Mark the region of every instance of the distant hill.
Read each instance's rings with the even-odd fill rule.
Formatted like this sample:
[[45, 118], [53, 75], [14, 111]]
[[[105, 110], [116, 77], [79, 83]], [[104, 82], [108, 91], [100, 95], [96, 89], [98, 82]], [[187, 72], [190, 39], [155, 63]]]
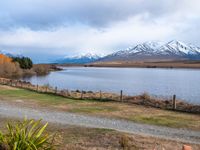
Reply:
[[73, 56], [71, 57], [67, 56], [56, 61], [55, 62], [55, 63], [62, 64], [82, 64], [91, 63], [96, 61], [100, 59], [101, 57], [101, 56], [94, 54], [88, 53], [83, 55]]
[[23, 55], [19, 54], [10, 53], [4, 50], [0, 50], [0, 54], [2, 54], [9, 57], [23, 57]]
[[164, 60], [200, 60], [200, 48], [196, 46], [190, 44], [186, 44], [182, 42], [173, 40], [167, 43], [155, 42], [147, 42], [134, 46], [136, 47], [131, 47], [125, 50], [119, 51], [106, 56], [100, 59], [100, 61], [104, 62], [115, 61], [141, 61]]

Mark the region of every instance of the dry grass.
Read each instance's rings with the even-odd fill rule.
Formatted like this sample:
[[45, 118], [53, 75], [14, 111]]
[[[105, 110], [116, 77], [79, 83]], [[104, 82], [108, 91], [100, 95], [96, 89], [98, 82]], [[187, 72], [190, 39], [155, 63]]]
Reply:
[[189, 61], [185, 60], [181, 61], [171, 61], [173, 60], [159, 61], [159, 60], [155, 62], [155, 60], [150, 60], [146, 62], [142, 61], [123, 61], [105, 62], [97, 62], [89, 65], [87, 66], [102, 67], [130, 67], [147, 68], [198, 68], [199, 70], [200, 66], [200, 61]]

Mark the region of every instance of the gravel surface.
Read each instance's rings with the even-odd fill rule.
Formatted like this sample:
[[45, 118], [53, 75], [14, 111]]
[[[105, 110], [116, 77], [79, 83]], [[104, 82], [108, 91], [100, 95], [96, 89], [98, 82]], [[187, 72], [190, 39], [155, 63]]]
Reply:
[[23, 118], [26, 116], [27, 118], [40, 119], [42, 118], [45, 121], [53, 123], [65, 124], [82, 126], [96, 128], [101, 128], [114, 129], [114, 130], [137, 134], [141, 135], [145, 135], [164, 138], [164, 139], [168, 139], [180, 141], [190, 143], [200, 144], [200, 131], [193, 131], [181, 129], [176, 129], [172, 128], [162, 127], [150, 125], [146, 125], [132, 122], [123, 120], [111, 119], [100, 117], [96, 117], [71, 113], [55, 111], [53, 111], [42, 109], [34, 109], [21, 107], [12, 105], [5, 103], [0, 103], [0, 115], [3, 116], [10, 117]]

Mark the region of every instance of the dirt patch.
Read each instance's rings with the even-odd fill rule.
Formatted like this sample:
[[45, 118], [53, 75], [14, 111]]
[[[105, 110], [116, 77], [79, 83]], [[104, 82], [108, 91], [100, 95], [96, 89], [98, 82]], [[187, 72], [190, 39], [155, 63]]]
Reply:
[[154, 150], [152, 149], [160, 150], [164, 150], [162, 149], [169, 150], [182, 150], [182, 147], [184, 144], [192, 146], [193, 150], [198, 150], [200, 149], [200, 145], [184, 143], [170, 140], [166, 140], [158, 138], [145, 136], [130, 134], [123, 133], [121, 132], [117, 132], [113, 130], [101, 129], [95, 129], [83, 128], [72, 126], [65, 127], [61, 126], [60, 125], [58, 129], [56, 125], [52, 125], [50, 130], [54, 130], [58, 131], [59, 136], [59, 140], [61, 144], [60, 150], [70, 149], [71, 150], [97, 150], [95, 149], [102, 150], [114, 150], [112, 149], [121, 150], [125, 149], [128, 150]]
[[10, 86], [0, 85], [0, 89], [12, 90], [16, 90], [16, 88]]

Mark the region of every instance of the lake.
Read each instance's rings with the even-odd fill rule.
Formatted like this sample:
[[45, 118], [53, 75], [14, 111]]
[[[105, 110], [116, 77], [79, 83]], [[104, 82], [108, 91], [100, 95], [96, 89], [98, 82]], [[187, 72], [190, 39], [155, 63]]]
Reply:
[[140, 94], [146, 92], [153, 95], [158, 96], [166, 97], [168, 98], [175, 94], [177, 95], [177, 97], [188, 102], [193, 103], [200, 104], [200, 70], [190, 69], [169, 69], [147, 68], [107, 68], [85, 67], [65, 67], [63, 71], [53, 72], [45, 76], [35, 76], [23, 78], [23, 80], [28, 81], [34, 84], [45, 85], [49, 85], [53, 87], [57, 87], [60, 89], [78, 90], [93, 91], [99, 91], [119, 93], [121, 89], [125, 93], [131, 95], [135, 95]]

